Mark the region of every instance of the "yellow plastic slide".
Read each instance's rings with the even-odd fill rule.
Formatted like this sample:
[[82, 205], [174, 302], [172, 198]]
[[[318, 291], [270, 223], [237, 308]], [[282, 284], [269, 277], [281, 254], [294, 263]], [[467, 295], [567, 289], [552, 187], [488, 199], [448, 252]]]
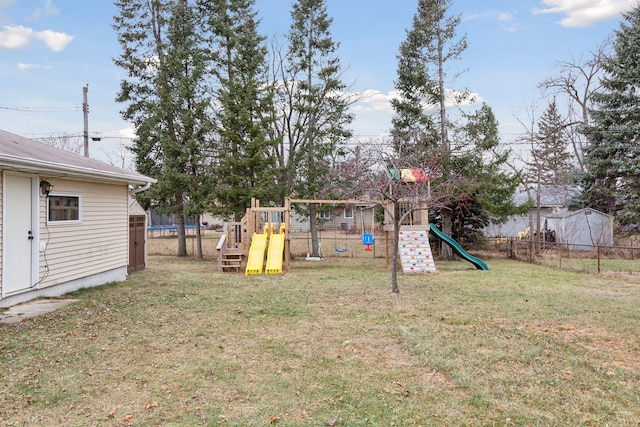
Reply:
[[284, 250], [285, 236], [284, 232], [279, 234], [271, 234], [270, 239], [269, 248], [267, 254], [267, 259], [266, 263], [265, 274], [278, 274], [282, 273], [282, 267]]
[[267, 234], [262, 234], [254, 233], [250, 249], [246, 268], [245, 275], [257, 275], [262, 273], [263, 264], [264, 262], [264, 255], [266, 247], [267, 238]]

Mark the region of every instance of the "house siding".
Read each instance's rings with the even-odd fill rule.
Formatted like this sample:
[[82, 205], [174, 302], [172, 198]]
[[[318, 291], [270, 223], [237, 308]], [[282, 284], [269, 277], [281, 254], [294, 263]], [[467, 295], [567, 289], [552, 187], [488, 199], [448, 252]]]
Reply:
[[53, 195], [58, 193], [77, 195], [81, 196], [81, 223], [57, 224], [47, 222], [47, 206], [45, 197], [40, 197], [40, 243], [46, 243], [46, 250], [40, 252], [39, 289], [49, 287], [120, 268], [128, 266], [128, 188], [126, 184], [112, 184], [56, 179], [48, 179], [54, 186]]
[[[4, 205], [4, 193], [3, 195], [4, 182], [3, 180], [4, 174], [2, 170], [0, 170], [0, 242], [4, 241], [3, 240], [3, 228], [4, 220], [3, 216], [4, 212], [3, 213]], [[3, 275], [3, 262], [1, 262], [4, 258], [3, 250], [3, 246], [4, 245], [0, 244], [0, 295], [4, 294], [2, 289], [3, 285], [2, 281]]]

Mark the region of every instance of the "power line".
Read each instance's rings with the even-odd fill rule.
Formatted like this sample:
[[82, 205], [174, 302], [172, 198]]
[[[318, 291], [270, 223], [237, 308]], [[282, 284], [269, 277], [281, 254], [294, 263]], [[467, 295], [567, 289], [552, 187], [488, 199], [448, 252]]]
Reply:
[[40, 107], [10, 107], [0, 106], [0, 109], [5, 110], [22, 112], [33, 113], [49, 113], [54, 112], [73, 111], [77, 111], [81, 109], [81, 106], [67, 107], [50, 108]]

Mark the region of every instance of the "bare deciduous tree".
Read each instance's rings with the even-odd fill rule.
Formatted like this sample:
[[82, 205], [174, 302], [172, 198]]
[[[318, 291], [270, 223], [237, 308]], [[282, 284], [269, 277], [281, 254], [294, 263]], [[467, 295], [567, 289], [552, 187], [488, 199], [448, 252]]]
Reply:
[[79, 136], [67, 134], [61, 134], [63, 135], [56, 136], [52, 135], [39, 139], [41, 142], [54, 147], [76, 154], [82, 154], [83, 148], [83, 143]]
[[589, 110], [592, 102], [592, 97], [600, 88], [599, 76], [602, 70], [602, 59], [610, 45], [610, 40], [606, 40], [586, 57], [573, 58], [570, 60], [557, 62], [558, 75], [544, 80], [539, 86], [543, 91], [553, 96], [566, 96], [567, 120], [565, 131], [570, 140], [579, 170], [585, 172], [584, 154], [587, 144], [586, 140], [580, 129], [590, 124]]

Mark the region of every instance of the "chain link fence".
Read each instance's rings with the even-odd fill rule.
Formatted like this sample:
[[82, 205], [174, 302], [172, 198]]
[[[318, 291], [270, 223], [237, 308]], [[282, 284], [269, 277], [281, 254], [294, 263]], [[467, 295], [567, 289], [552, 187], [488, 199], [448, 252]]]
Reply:
[[640, 247], [626, 246], [610, 246], [567, 244], [510, 238], [489, 239], [488, 249], [497, 256], [565, 270], [594, 273], [620, 273], [640, 275]]

